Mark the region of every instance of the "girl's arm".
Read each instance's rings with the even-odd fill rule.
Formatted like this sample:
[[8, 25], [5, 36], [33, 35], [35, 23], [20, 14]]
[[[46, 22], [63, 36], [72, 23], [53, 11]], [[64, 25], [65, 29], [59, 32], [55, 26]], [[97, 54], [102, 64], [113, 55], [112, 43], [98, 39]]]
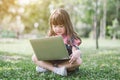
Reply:
[[70, 61], [69, 59], [70, 64], [74, 63], [77, 59], [78, 58], [80, 57], [81, 51], [75, 47], [73, 45], [72, 50], [72, 54], [70, 56]]
[[80, 58], [81, 51], [80, 50], [78, 46], [81, 44], [81, 40], [79, 39], [74, 39], [74, 38], [70, 41], [72, 41], [72, 54], [70, 56], [70, 61], [69, 59], [70, 64], [74, 63], [78, 58]]

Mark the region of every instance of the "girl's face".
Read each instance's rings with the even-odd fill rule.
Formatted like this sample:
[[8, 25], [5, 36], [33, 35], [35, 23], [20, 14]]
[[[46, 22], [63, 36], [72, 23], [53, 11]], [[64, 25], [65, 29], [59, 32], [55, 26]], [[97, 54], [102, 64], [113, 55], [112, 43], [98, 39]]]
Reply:
[[56, 35], [61, 35], [65, 34], [65, 27], [62, 25], [52, 25], [52, 28]]

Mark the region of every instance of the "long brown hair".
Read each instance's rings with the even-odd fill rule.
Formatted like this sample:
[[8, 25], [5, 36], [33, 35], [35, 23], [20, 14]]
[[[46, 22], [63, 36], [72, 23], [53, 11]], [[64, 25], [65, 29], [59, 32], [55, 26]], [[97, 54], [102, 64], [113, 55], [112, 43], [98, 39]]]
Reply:
[[55, 9], [51, 15], [50, 14], [49, 22], [50, 26], [50, 30], [48, 34], [50, 36], [55, 36], [56, 35], [53, 30], [52, 27], [52, 25], [63, 25], [64, 26], [66, 31], [65, 30], [66, 33], [64, 34], [70, 37], [70, 38], [73, 37], [76, 39], [80, 39], [81, 40], [75, 31], [74, 32], [73, 26], [68, 13], [67, 12], [67, 11], [62, 8], [58, 8], [60, 9]]

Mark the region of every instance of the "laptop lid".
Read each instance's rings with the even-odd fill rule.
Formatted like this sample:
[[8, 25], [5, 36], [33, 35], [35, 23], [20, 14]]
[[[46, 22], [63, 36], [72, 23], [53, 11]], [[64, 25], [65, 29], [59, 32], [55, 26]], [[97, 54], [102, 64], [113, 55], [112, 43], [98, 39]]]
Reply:
[[50, 37], [37, 39], [31, 39], [30, 42], [32, 46], [33, 50], [36, 55], [36, 56], [38, 59], [39, 60], [60, 60], [69, 59], [68, 51], [67, 50], [62, 38], [62, 36], [54, 36]]

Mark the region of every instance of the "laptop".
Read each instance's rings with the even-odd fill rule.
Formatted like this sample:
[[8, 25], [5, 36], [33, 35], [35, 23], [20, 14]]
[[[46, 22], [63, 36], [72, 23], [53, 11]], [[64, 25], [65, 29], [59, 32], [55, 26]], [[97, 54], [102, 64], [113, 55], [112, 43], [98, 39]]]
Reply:
[[37, 39], [31, 39], [30, 42], [32, 46], [34, 52], [38, 60], [64, 60], [69, 59], [69, 55], [65, 45], [63, 41], [62, 36], [54, 36], [50, 37]]

